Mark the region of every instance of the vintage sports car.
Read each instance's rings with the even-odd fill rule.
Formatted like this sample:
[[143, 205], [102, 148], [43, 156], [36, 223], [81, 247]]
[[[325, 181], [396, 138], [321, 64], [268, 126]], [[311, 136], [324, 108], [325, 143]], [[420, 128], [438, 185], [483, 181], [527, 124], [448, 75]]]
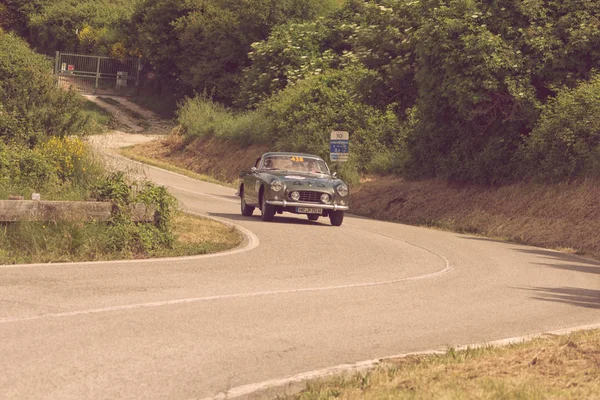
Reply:
[[332, 226], [340, 226], [344, 218], [344, 212], [349, 209], [349, 190], [347, 185], [330, 172], [328, 165], [322, 158], [314, 155], [294, 153], [270, 152], [262, 155], [250, 170], [244, 171], [240, 174], [241, 181], [238, 193], [241, 199], [241, 213], [245, 216], [251, 216], [255, 208], [260, 208], [262, 220], [271, 221], [275, 215], [285, 212], [307, 215], [309, 220], [316, 221], [320, 216], [329, 217]]

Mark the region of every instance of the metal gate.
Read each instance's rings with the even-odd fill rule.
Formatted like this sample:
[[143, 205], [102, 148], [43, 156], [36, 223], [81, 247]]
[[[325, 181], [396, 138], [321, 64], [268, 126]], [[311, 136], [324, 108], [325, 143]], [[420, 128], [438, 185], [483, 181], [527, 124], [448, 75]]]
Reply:
[[58, 86], [71, 87], [84, 93], [103, 94], [125, 94], [133, 92], [138, 86], [141, 67], [141, 59], [135, 58], [122, 60], [108, 57], [76, 54], [56, 52], [54, 72]]

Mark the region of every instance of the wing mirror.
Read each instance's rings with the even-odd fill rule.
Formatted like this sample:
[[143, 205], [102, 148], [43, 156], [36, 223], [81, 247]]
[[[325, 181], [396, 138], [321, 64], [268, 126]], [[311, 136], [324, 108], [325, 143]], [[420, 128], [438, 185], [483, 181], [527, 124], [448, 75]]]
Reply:
[[336, 179], [337, 179], [337, 172], [333, 172], [333, 174], [331, 176]]
[[249, 170], [253, 173], [257, 171], [257, 168], [255, 167], [253, 167]]

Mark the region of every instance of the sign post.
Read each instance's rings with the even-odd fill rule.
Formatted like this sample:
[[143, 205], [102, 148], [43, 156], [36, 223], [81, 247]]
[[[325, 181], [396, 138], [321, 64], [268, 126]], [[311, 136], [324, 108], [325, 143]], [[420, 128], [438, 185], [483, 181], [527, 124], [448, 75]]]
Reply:
[[330, 160], [333, 162], [344, 162], [348, 161], [349, 155], [349, 133], [346, 131], [331, 131], [330, 148]]

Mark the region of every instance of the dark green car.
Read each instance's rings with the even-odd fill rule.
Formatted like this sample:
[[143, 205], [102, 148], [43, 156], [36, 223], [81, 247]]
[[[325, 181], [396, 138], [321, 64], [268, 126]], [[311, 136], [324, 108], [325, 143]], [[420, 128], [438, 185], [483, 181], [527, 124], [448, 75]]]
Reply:
[[331, 224], [335, 226], [341, 226], [344, 218], [344, 212], [349, 209], [349, 190], [346, 184], [331, 173], [327, 164], [323, 159], [315, 155], [295, 153], [268, 152], [262, 155], [250, 170], [244, 171], [240, 174], [241, 181], [238, 193], [241, 199], [241, 213], [245, 216], [251, 216], [255, 208], [260, 208], [262, 220], [271, 221], [275, 215], [285, 212], [307, 215], [309, 220], [316, 221], [320, 216], [329, 217]]

